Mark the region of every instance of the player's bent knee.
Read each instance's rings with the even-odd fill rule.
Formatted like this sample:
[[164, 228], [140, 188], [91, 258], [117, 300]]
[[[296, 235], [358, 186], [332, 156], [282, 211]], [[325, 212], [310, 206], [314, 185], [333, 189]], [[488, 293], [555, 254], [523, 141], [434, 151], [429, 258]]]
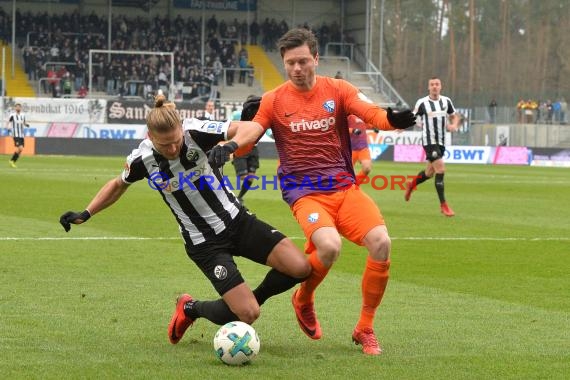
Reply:
[[310, 275], [312, 268], [308, 261], [303, 257], [300, 262], [296, 263], [292, 269], [290, 276], [301, 281], [305, 279]]
[[235, 313], [239, 318], [239, 320], [246, 323], [251, 324], [257, 320], [259, 318], [260, 314], [260, 309], [259, 305], [251, 305], [251, 306], [240, 311]]
[[310, 264], [305, 255], [301, 253], [302, 256], [289, 257], [286, 262], [281, 265], [274, 267], [281, 272], [301, 282], [309, 276], [311, 272], [312, 268]]
[[374, 260], [383, 261], [388, 260], [390, 255], [391, 247], [391, 240], [385, 228], [379, 227], [374, 229], [365, 237], [364, 242], [369, 251], [370, 255]]
[[341, 247], [341, 243], [340, 238], [338, 242], [334, 241], [329, 241], [322, 243], [317, 246], [317, 249], [319, 253], [319, 257], [332, 262], [336, 261], [340, 254]]
[[321, 240], [315, 243], [318, 249], [324, 252], [329, 252], [334, 255], [339, 253], [341, 249], [342, 245], [342, 241], [339, 234], [335, 234], [331, 236], [330, 235], [325, 239], [319, 239]]
[[318, 228], [312, 235], [311, 239], [316, 248], [318, 256], [321, 261], [326, 267], [330, 267], [337, 259], [340, 254], [342, 243], [340, 236], [336, 229], [330, 227]]
[[380, 239], [379, 244], [379, 250], [381, 251], [385, 251], [389, 253], [391, 249], [391, 241], [390, 237], [386, 234], [383, 234]]
[[294, 278], [300, 279], [304, 279], [310, 275], [311, 270], [311, 266], [307, 260], [306, 255], [301, 252], [290, 239], [287, 238], [280, 241], [274, 248], [268, 257], [266, 264]]

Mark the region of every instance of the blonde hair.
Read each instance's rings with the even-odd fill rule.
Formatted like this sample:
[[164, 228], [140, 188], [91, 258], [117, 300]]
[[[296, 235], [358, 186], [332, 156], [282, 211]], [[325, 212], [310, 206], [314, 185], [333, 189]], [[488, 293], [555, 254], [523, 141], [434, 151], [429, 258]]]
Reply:
[[153, 133], [165, 133], [177, 128], [181, 128], [181, 120], [174, 103], [166, 101], [166, 97], [162, 94], [158, 94], [155, 98], [154, 108], [150, 111], [146, 119], [148, 130]]

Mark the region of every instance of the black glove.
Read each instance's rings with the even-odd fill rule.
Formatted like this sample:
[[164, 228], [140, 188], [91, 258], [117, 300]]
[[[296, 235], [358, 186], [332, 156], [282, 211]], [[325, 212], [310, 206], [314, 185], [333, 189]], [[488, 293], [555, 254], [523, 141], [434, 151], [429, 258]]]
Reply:
[[243, 121], [251, 121], [255, 116], [259, 108], [261, 100], [261, 97], [257, 96], [249, 96], [243, 106], [240, 120]]
[[406, 129], [415, 125], [416, 123], [416, 119], [414, 113], [409, 109], [403, 110], [398, 112], [394, 112], [390, 106], [387, 110], [387, 118], [392, 127], [396, 129]]
[[71, 228], [71, 224], [80, 224], [85, 222], [92, 216], [88, 210], [84, 210], [84, 211], [80, 213], [69, 211], [63, 214], [60, 218], [60, 223], [67, 233]]
[[361, 134], [363, 132], [359, 129], [355, 128], [356, 129], [353, 129], [352, 133], [357, 136]]
[[218, 168], [224, 165], [230, 159], [230, 155], [237, 150], [238, 144], [233, 141], [229, 141], [223, 145], [217, 145], [212, 148], [209, 153], [208, 158], [209, 163], [212, 168]]

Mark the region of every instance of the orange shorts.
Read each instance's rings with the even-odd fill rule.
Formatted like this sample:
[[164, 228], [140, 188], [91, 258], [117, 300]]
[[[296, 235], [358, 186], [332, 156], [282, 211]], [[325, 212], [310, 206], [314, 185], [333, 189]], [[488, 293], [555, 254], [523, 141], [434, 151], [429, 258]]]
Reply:
[[353, 166], [356, 162], [360, 161], [361, 162], [365, 160], [371, 160], [371, 157], [369, 148], [363, 148], [365, 149], [354, 151], [352, 151], [352, 160]]
[[354, 184], [353, 186], [347, 190], [328, 194], [320, 193], [311, 194], [298, 199], [292, 207], [293, 214], [302, 228], [306, 237], [305, 252], [311, 253], [315, 248], [311, 240], [312, 233], [322, 227], [334, 227], [345, 238], [358, 245], [363, 245], [362, 240], [371, 229], [379, 225], [385, 225], [384, 219], [377, 205], [368, 195]]

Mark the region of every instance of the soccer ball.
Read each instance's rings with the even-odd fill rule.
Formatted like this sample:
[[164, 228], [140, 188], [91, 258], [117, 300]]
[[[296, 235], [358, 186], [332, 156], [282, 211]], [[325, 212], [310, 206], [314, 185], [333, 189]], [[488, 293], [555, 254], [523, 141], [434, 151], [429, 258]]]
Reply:
[[234, 321], [221, 326], [215, 335], [213, 341], [215, 354], [224, 363], [230, 365], [240, 365], [248, 363], [254, 359], [258, 353], [260, 348], [260, 340], [254, 328], [248, 324], [240, 321]]

